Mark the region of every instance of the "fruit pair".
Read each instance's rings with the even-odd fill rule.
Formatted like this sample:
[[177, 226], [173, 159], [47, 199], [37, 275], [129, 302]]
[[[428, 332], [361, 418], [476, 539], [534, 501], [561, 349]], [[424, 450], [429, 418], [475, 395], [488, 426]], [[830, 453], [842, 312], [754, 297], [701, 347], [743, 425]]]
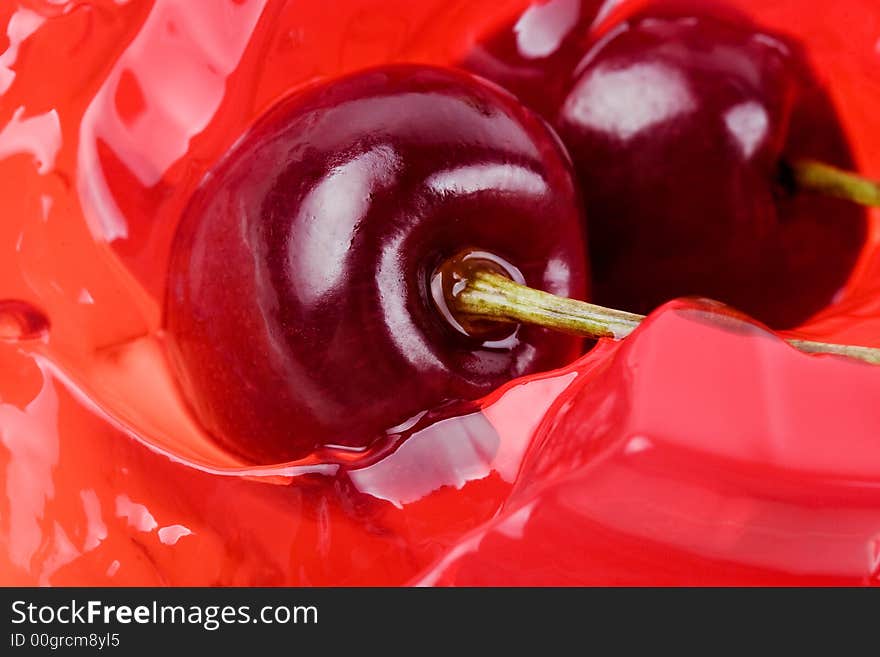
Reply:
[[[365, 72], [289, 97], [258, 123], [209, 176], [191, 202], [178, 232], [170, 268], [166, 314], [171, 353], [184, 389], [204, 427], [231, 448], [256, 461], [294, 460], [328, 444], [361, 451], [420, 412], [451, 400], [476, 398], [514, 377], [562, 365], [581, 353], [580, 339], [540, 327], [541, 323], [581, 335], [623, 337], [641, 318], [542, 296], [518, 284], [577, 299], [589, 294], [584, 220], [569, 161], [555, 134], [513, 98], [465, 74], [425, 67], [399, 66]], [[782, 44], [710, 21], [665, 20], [642, 21], [619, 31], [588, 56], [555, 119], [577, 166], [591, 228], [600, 244], [592, 246], [601, 295], [625, 299], [635, 311], [687, 292], [716, 296], [781, 323], [805, 313], [839, 286], [857, 251], [862, 228], [846, 207], [824, 198], [814, 207], [774, 190], [787, 128], [800, 135], [798, 86]], [[846, 150], [834, 126], [825, 126], [815, 137], [802, 133], [806, 153], [845, 163]], [[840, 250], [826, 254], [825, 269], [811, 270], [815, 239], [826, 249], [840, 235]], [[813, 95], [803, 114], [828, 109]], [[856, 351], [847, 354], [872, 360], [876, 354]], [[835, 350], [802, 343], [805, 350]]]

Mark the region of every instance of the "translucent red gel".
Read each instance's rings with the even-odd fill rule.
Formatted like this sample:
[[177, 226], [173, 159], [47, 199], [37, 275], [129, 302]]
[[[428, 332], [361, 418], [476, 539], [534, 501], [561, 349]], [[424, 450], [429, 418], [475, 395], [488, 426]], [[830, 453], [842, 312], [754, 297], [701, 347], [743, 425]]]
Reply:
[[[157, 332], [168, 247], [181, 209], [202, 175], [252, 121], [277, 98], [308, 82], [385, 61], [455, 62], [466, 54], [476, 39], [512, 19], [528, 2], [340, 0], [331, 13], [319, 2], [33, 1], [4, 3], [0, 14], [0, 295], [0, 583], [5, 584], [660, 584], [880, 584], [880, 370], [862, 363], [800, 354], [757, 326], [716, 316], [695, 302], [668, 305], [623, 344], [603, 343], [568, 369], [513, 383], [470, 408], [442, 409], [419, 419], [374, 454], [320, 453], [291, 464], [249, 469], [208, 440], [186, 412], [166, 368]], [[880, 10], [874, 0], [733, 2], [767, 26], [802, 38], [836, 102], [862, 172], [880, 178], [880, 82]], [[880, 346], [880, 229], [874, 215], [870, 245], [838, 302], [798, 330], [804, 337]], [[609, 23], [646, 3], [610, 1], [599, 15]]]

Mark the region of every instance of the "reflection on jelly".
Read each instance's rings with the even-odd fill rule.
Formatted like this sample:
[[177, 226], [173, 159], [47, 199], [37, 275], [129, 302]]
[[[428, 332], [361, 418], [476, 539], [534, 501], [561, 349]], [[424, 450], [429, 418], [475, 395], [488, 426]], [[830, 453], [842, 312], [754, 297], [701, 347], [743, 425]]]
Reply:
[[412, 435], [392, 454], [373, 465], [350, 471], [349, 476], [358, 491], [390, 502], [399, 508], [425, 497], [435, 490], [447, 485], [460, 489], [470, 481], [487, 477], [492, 472], [492, 463], [498, 451], [500, 439], [496, 431], [482, 414], [476, 413], [458, 418], [442, 420]]
[[[0, 500], [0, 511], [9, 524], [4, 528], [3, 542], [4, 552], [0, 564], [7, 562], [13, 567], [31, 573], [33, 584], [46, 585], [52, 572], [65, 560], [69, 561], [77, 556], [67, 537], [67, 533], [62, 525], [46, 523], [47, 507], [55, 493], [54, 471], [58, 463], [60, 451], [58, 426], [58, 396], [53, 383], [43, 373], [40, 392], [22, 409], [11, 403], [3, 403], [4, 395], [0, 394], [0, 443], [8, 459], [3, 478], [5, 485]], [[42, 545], [48, 547], [39, 564], [34, 564], [33, 559]], [[5, 568], [0, 568], [5, 584], [12, 573]]]
[[54, 166], [56, 157], [61, 145], [61, 136], [60, 123], [57, 111], [51, 109], [48, 113], [31, 116], [25, 116], [25, 109], [23, 106], [16, 109], [10, 121], [0, 131], [0, 158], [7, 157], [11, 155], [26, 152], [31, 155], [38, 173], [44, 174], [50, 171]]
[[[880, 368], [836, 357], [804, 355], [755, 325], [723, 315], [714, 327], [705, 307], [677, 302], [654, 314], [640, 330], [611, 353], [595, 376], [581, 377], [560, 396], [565, 402], [535, 437], [502, 513], [459, 544], [468, 547], [451, 554], [418, 580], [423, 584], [779, 584], [823, 583], [853, 585], [876, 583], [876, 544], [880, 520], [880, 418], [876, 405]], [[736, 320], [745, 325], [739, 330], [730, 330]]]
[[28, 302], [14, 300], [0, 300], [0, 341], [13, 342], [43, 339], [47, 336], [50, 324], [45, 314]]
[[206, 11], [200, 4], [157, 0], [141, 29], [92, 100], [82, 119], [78, 160], [78, 188], [96, 222], [94, 229], [99, 239], [110, 241], [130, 237], [128, 223], [109, 186], [100, 163], [101, 146], [134, 177], [133, 182], [147, 188], [155, 186], [174, 162], [186, 154], [192, 138], [207, 126], [222, 101], [228, 76], [236, 68], [266, 1], [226, 2], [224, 11]]
[[24, 41], [43, 24], [46, 19], [35, 11], [22, 7], [14, 12], [9, 20], [6, 31], [8, 42], [7, 49], [0, 56], [0, 95], [6, 92], [14, 80], [16, 75], [14, 69], [20, 45]]

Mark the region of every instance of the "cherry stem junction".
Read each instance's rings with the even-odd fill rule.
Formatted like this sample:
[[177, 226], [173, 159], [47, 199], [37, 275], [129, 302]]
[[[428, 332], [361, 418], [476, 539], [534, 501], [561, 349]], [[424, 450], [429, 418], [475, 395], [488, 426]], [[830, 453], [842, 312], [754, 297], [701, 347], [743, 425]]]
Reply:
[[870, 207], [880, 207], [880, 182], [874, 181], [849, 171], [818, 161], [807, 159], [799, 159], [788, 164], [791, 180], [796, 189], [813, 192], [849, 201], [858, 204]]
[[[526, 323], [592, 339], [609, 338], [620, 340], [631, 334], [645, 318], [645, 316], [607, 308], [586, 302], [561, 297], [517, 283], [509, 278], [491, 270], [472, 266], [459, 271], [458, 280], [464, 285], [459, 285], [451, 302], [453, 313], [465, 318], [506, 323]], [[844, 345], [793, 339], [787, 339], [789, 344], [800, 351], [813, 354], [834, 354], [880, 365], [880, 349], [861, 346]]]

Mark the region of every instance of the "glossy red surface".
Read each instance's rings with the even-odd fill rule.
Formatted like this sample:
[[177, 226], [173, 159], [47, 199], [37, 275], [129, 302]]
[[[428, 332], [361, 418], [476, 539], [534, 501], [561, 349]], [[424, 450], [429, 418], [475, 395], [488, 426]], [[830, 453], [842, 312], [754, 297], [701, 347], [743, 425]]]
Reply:
[[[749, 322], [726, 319], [693, 304], [668, 305], [623, 344], [603, 343], [569, 368], [513, 382], [474, 405], [425, 417], [389, 450], [352, 463], [341, 454], [317, 454], [293, 463], [251, 469], [207, 439], [182, 405], [156, 339], [168, 252], [178, 216], [202, 174], [261, 112], [297, 85], [385, 61], [455, 62], [468, 53], [475, 39], [510, 21], [526, 2], [416, 2], [341, 0], [332, 12], [315, 3], [215, 2], [30, 2], [0, 7], [6, 38], [0, 38], [0, 193], [5, 209], [0, 231], [0, 580], [4, 584], [606, 584], [876, 584], [880, 579], [880, 369], [835, 357], [803, 355]], [[739, 0], [735, 4], [768, 26], [804, 39], [820, 79], [828, 83], [862, 172], [880, 177], [879, 9], [874, 1]], [[876, 216], [872, 216], [869, 242], [852, 278], [834, 304], [797, 329], [801, 336], [880, 346], [880, 259]], [[601, 15], [617, 21], [642, 3], [623, 1]]]
[[293, 460], [329, 444], [363, 451], [386, 438], [386, 431], [429, 409], [448, 403], [479, 398], [512, 379], [565, 365], [583, 353], [582, 339], [534, 327], [502, 327], [502, 334], [482, 340], [465, 336], [436, 311], [431, 292], [433, 273], [444, 261], [468, 247], [478, 247], [514, 264], [523, 283], [566, 296], [587, 298], [588, 278], [585, 220], [569, 159], [546, 124], [512, 97], [466, 73], [436, 67], [399, 65], [374, 68], [296, 93], [273, 108], [210, 173], [188, 206], [173, 245], [165, 310], [166, 341], [185, 394], [202, 425], [229, 448], [261, 463]]
[[554, 118], [570, 86], [572, 75], [595, 40], [596, 31], [589, 29], [593, 23], [601, 24], [602, 15], [615, 5], [601, 0], [552, 0], [528, 4], [527, 8], [493, 34], [480, 39], [461, 61], [464, 67], [508, 89], [526, 105], [535, 109], [549, 120]]
[[808, 157], [849, 169], [854, 166], [830, 103], [793, 44], [741, 21], [649, 13], [615, 28], [572, 80], [553, 122], [574, 159], [590, 213], [590, 232], [598, 303], [645, 314], [673, 297], [699, 295], [727, 302], [777, 329], [796, 326], [827, 305], [849, 277], [863, 244], [865, 211], [851, 203], [785, 189], [780, 172], [784, 162], [796, 157]]

